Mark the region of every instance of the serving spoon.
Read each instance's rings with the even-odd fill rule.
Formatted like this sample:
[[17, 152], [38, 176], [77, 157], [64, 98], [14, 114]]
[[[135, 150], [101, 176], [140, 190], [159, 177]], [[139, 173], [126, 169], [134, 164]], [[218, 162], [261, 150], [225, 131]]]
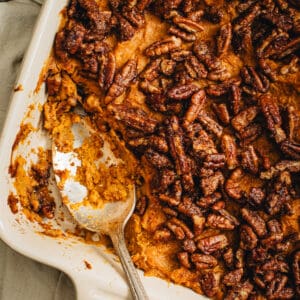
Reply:
[[[115, 250], [120, 259], [123, 268], [126, 275], [133, 299], [146, 300], [148, 297], [141, 282], [138, 274], [133, 264], [125, 243], [124, 230], [126, 224], [134, 210], [136, 202], [136, 197], [134, 184], [130, 191], [128, 197], [125, 201], [107, 202], [100, 208], [95, 208], [83, 201], [88, 193], [87, 188], [76, 179], [77, 167], [81, 167], [81, 161], [75, 150], [80, 148], [85, 140], [91, 137], [93, 130], [82, 118], [81, 122], [71, 124], [71, 130], [74, 136], [73, 147], [73, 151], [67, 152], [60, 151], [54, 141], [52, 145], [52, 158], [55, 177], [58, 187], [62, 196], [62, 200], [69, 210], [71, 214], [80, 226], [89, 230], [110, 236]], [[111, 150], [108, 142], [103, 139], [104, 143], [102, 151], [103, 155], [99, 160], [95, 162], [96, 166], [100, 162], [104, 163], [108, 166], [120, 163], [121, 160], [116, 158]], [[64, 176], [61, 175], [63, 171]]]

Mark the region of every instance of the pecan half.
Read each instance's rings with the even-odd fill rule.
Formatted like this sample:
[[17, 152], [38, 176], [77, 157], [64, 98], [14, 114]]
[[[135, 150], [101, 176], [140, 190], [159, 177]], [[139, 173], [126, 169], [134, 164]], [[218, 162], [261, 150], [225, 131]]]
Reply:
[[178, 100], [185, 100], [189, 98], [196, 92], [199, 90], [199, 87], [193, 84], [188, 84], [186, 85], [182, 85], [176, 86], [169, 90], [167, 94], [171, 99]]
[[211, 169], [216, 169], [223, 168], [225, 164], [225, 155], [223, 154], [209, 154], [205, 159], [203, 164], [204, 168]]
[[223, 278], [223, 284], [225, 284], [227, 286], [234, 286], [240, 283], [241, 280], [244, 273], [243, 269], [241, 268], [228, 272]]
[[201, 287], [205, 295], [209, 297], [213, 297], [218, 291], [219, 290], [220, 274], [215, 272], [206, 272], [208, 273], [204, 273], [200, 278], [200, 281]]
[[266, 195], [265, 191], [261, 188], [256, 187], [252, 187], [250, 190], [249, 194], [249, 198], [247, 200], [249, 203], [255, 207], [256, 207], [262, 204], [263, 200], [265, 199]]
[[158, 151], [163, 153], [167, 153], [169, 149], [167, 142], [165, 138], [165, 137], [154, 135], [150, 135], [152, 136], [145, 137], [141, 137], [129, 140], [127, 143], [132, 147], [135, 148], [151, 148]]
[[259, 159], [257, 155], [253, 146], [252, 145], [248, 147], [247, 150], [243, 151], [241, 155], [242, 159], [241, 160], [241, 164], [244, 169], [249, 171], [254, 174], [258, 173], [259, 169]]
[[282, 128], [281, 129], [282, 124], [282, 120], [278, 104], [276, 103], [276, 99], [274, 99], [269, 95], [264, 95], [260, 97], [260, 103], [262, 111], [266, 119], [268, 128], [272, 133], [274, 137], [276, 142], [279, 143], [286, 139], [286, 135]]
[[226, 163], [229, 170], [235, 169], [238, 164], [237, 155], [237, 147], [234, 139], [231, 135], [225, 134], [222, 136], [221, 143], [221, 147], [225, 155], [226, 159]]
[[174, 37], [173, 37], [160, 41], [154, 43], [147, 48], [145, 50], [145, 55], [150, 57], [159, 56], [170, 52], [175, 50], [176, 49], [180, 48], [181, 44], [181, 39]]
[[236, 227], [235, 226], [231, 221], [231, 220], [223, 216], [216, 215], [214, 214], [210, 214], [207, 219], [207, 226], [208, 226], [212, 228], [224, 230], [232, 230]]
[[221, 234], [217, 235], [208, 237], [198, 240], [197, 244], [197, 248], [203, 252], [205, 254], [211, 254], [215, 252], [223, 249], [228, 246], [228, 241], [227, 237], [223, 234]]
[[231, 23], [228, 23], [221, 26], [219, 34], [217, 38], [217, 55], [220, 57], [227, 53], [229, 47], [230, 47], [232, 36], [232, 28]]
[[247, 225], [242, 225], [240, 228], [240, 247], [244, 250], [250, 250], [254, 249], [257, 245], [258, 240], [256, 235], [253, 231], [251, 227]]
[[181, 128], [179, 122], [178, 118], [176, 116], [172, 116], [171, 118], [166, 121], [167, 137], [169, 145], [171, 155], [175, 162], [176, 170], [178, 175], [186, 176], [185, 181], [189, 178], [190, 180], [189, 184], [184, 184], [184, 188], [191, 191], [191, 185], [193, 185], [193, 180], [191, 174], [191, 166], [185, 152], [183, 142], [183, 133]]
[[239, 132], [240, 132], [246, 128], [256, 117], [259, 112], [259, 108], [256, 106], [250, 106], [242, 111], [233, 118], [232, 117], [231, 123], [235, 130], [236, 130]]
[[223, 172], [218, 171], [214, 173], [213, 174], [213, 175], [205, 177], [202, 177], [201, 180], [200, 185], [204, 196], [208, 196], [211, 195], [216, 192], [216, 191], [219, 187], [223, 185], [224, 181], [224, 177], [222, 173]]
[[266, 225], [264, 220], [259, 216], [257, 212], [253, 211], [250, 210], [246, 208], [242, 208], [241, 211], [242, 216], [245, 221], [252, 227], [256, 234], [260, 237], [264, 237], [267, 233]]
[[279, 243], [283, 240], [283, 233], [281, 224], [278, 221], [274, 219], [269, 221], [268, 221], [267, 225], [270, 233], [269, 234], [266, 238], [261, 241], [262, 245], [268, 248], [272, 247]]
[[144, 154], [144, 155], [148, 162], [156, 168], [158, 169], [167, 168], [172, 168], [172, 164], [168, 157], [155, 151], [151, 149], [147, 149]]
[[194, 263], [197, 270], [210, 269], [215, 267], [218, 263], [217, 259], [212, 256], [213, 255], [208, 255], [195, 253], [191, 255], [191, 261]]
[[105, 91], [109, 89], [109, 88], [113, 82], [116, 69], [116, 65], [114, 53], [110, 52], [106, 55], [103, 55], [101, 64], [99, 72], [98, 81], [100, 87], [105, 90]]
[[183, 127], [186, 128], [197, 119], [198, 116], [204, 106], [204, 105], [206, 101], [206, 95], [204, 90], [199, 90], [201, 91], [196, 92], [192, 97], [188, 108], [185, 114], [183, 121]]
[[182, 240], [186, 237], [189, 239], [191, 239], [195, 236], [194, 235], [187, 225], [182, 221], [174, 217], [172, 218], [166, 222], [166, 226], [174, 233], [177, 239]]
[[213, 103], [212, 106], [213, 109], [218, 118], [223, 124], [228, 125], [230, 122], [230, 117], [226, 104], [223, 103], [219, 104]]
[[115, 75], [114, 80], [108, 91], [107, 95], [105, 99], [105, 103], [107, 104], [114, 100], [116, 98], [123, 94], [125, 91], [130, 85], [137, 75], [137, 61], [134, 59], [129, 59], [124, 65], [120, 71]]
[[145, 111], [139, 108], [133, 107], [129, 107], [123, 104], [119, 104], [121, 105], [114, 105], [112, 108], [115, 114], [116, 119], [121, 121], [123, 122], [128, 126], [146, 133], [153, 133], [155, 130], [158, 122], [154, 119], [149, 116]]
[[222, 135], [223, 131], [223, 127], [219, 124], [213, 119], [208, 115], [205, 113], [201, 113], [198, 117], [198, 119], [203, 126], [210, 132], [211, 132], [216, 135], [216, 136], [220, 138]]
[[241, 75], [246, 86], [243, 87], [243, 90], [249, 94], [254, 95], [258, 93], [266, 93], [269, 88], [270, 83], [266, 76], [255, 70], [254, 67], [250, 66], [245, 66], [241, 71]]

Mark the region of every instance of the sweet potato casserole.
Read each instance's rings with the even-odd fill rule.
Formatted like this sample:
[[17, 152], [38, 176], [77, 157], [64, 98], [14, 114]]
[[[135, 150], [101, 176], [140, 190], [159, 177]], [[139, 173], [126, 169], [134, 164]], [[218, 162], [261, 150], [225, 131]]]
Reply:
[[[111, 137], [114, 142], [124, 148], [137, 188], [138, 200], [135, 212], [127, 227], [126, 238], [134, 264], [148, 275], [160, 277], [185, 286], [214, 299], [300, 299], [300, 188], [300, 75], [299, 71], [300, 37], [300, 3], [295, 0], [218, 0], [72, 0], [63, 13], [63, 21], [55, 39], [54, 49], [50, 59], [46, 80], [48, 99], [43, 109], [44, 127], [52, 137], [67, 147], [68, 135], [64, 131], [65, 124], [74, 122], [78, 108], [84, 111], [96, 130]], [[51, 218], [56, 207], [46, 188], [52, 159], [44, 159], [44, 168], [32, 167], [32, 174], [36, 183], [32, 193], [35, 201], [31, 203], [21, 203], [42, 217]], [[116, 170], [105, 176], [125, 179], [117, 183], [108, 181], [107, 189], [116, 184], [108, 199], [118, 192], [117, 184], [127, 184], [126, 175]], [[13, 205], [16, 201], [11, 195], [10, 201]]]

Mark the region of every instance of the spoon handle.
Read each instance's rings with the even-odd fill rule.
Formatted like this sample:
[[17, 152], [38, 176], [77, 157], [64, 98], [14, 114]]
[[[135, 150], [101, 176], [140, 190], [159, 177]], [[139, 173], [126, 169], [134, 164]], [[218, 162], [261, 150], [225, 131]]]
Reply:
[[125, 242], [124, 233], [123, 229], [121, 229], [111, 232], [110, 236], [112, 240], [115, 249], [119, 257], [128, 281], [129, 286], [134, 300], [147, 300], [149, 299], [146, 293], [138, 274], [136, 269], [132, 261]]

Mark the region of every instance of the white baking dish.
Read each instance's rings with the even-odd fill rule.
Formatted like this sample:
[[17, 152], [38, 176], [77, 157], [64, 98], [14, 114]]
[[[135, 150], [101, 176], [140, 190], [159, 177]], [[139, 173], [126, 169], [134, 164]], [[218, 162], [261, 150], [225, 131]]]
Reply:
[[[71, 277], [76, 287], [78, 299], [130, 299], [130, 294], [120, 265], [115, 257], [103, 248], [85, 244], [73, 238], [54, 238], [40, 234], [43, 229], [38, 225], [28, 221], [21, 212], [14, 215], [7, 204], [8, 193], [13, 190], [12, 181], [9, 175], [8, 170], [11, 159], [11, 150], [22, 120], [29, 122], [35, 127], [41, 127], [41, 113], [38, 104], [43, 104], [46, 98], [44, 83], [36, 94], [35, 91], [41, 71], [49, 55], [60, 20], [60, 12], [68, 1], [64, 0], [57, 1], [47, 0], [43, 7], [35, 29], [33, 37], [23, 63], [16, 86], [22, 87], [13, 93], [9, 110], [0, 141], [0, 188], [1, 192], [0, 213], [0, 238], [15, 250], [31, 258], [62, 270]], [[151, 299], [205, 299], [190, 290], [170, 284], [158, 278], [146, 277], [140, 272], [142, 280]], [[30, 149], [40, 146], [44, 147], [49, 146], [49, 140], [45, 132], [40, 130], [31, 134], [29, 141], [20, 146], [14, 155], [20, 154], [29, 160], [34, 159]], [[88, 261], [92, 265], [92, 269], [87, 269], [84, 261]], [[59, 205], [60, 200], [54, 186], [54, 194]], [[28, 114], [29, 104], [34, 104], [34, 109]], [[66, 216], [62, 226], [68, 226], [68, 220]]]

